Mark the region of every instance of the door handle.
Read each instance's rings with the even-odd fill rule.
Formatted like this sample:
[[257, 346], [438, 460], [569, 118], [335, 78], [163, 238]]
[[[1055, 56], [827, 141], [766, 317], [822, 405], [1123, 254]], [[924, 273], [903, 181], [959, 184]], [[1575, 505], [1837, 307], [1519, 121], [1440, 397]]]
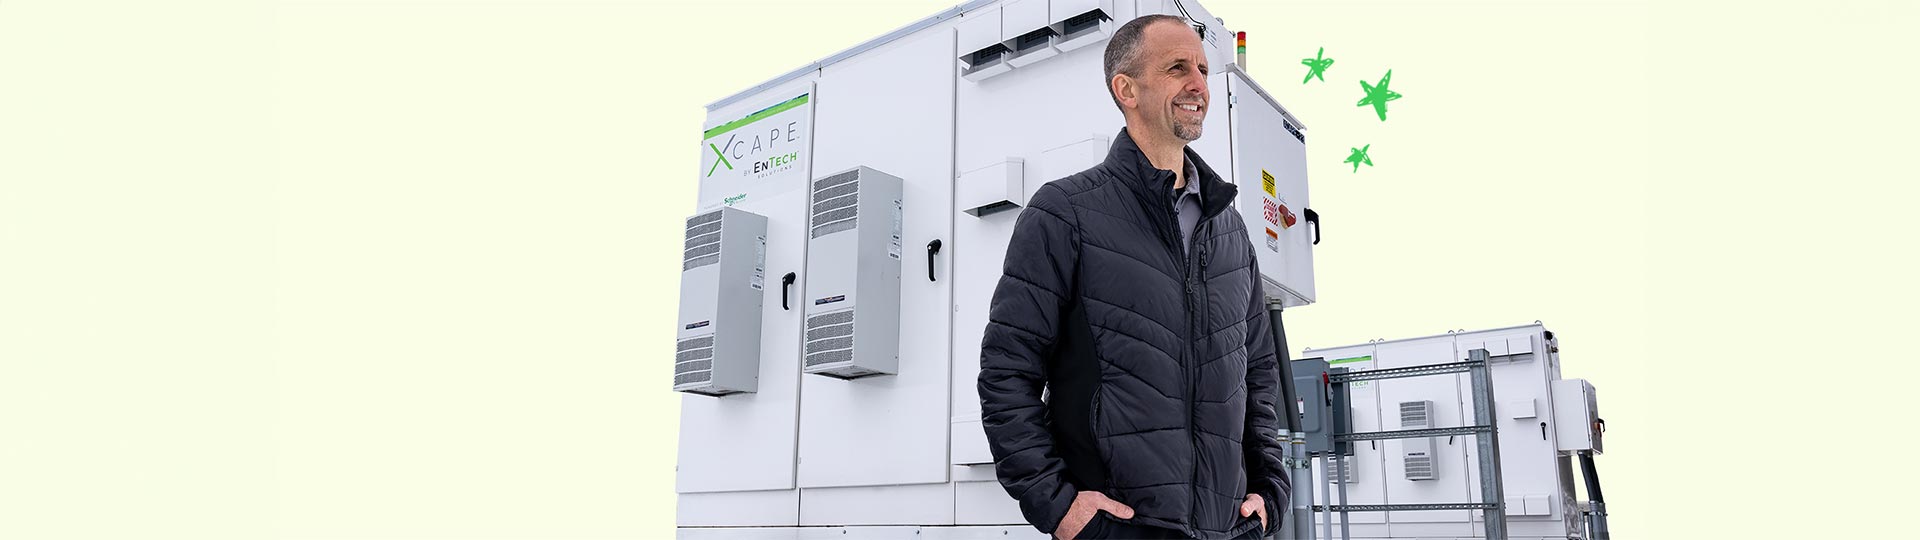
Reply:
[[1320, 243], [1322, 237], [1321, 224], [1318, 213], [1312, 209], [1305, 209], [1305, 215], [1306, 219], [1311, 226], [1314, 234], [1312, 244], [1316, 245]]
[[939, 252], [942, 247], [942, 241], [938, 239], [934, 239], [927, 244], [928, 277], [930, 281], [935, 281], [935, 263], [934, 256]]
[[797, 277], [795, 273], [789, 271], [782, 279], [782, 306], [783, 310], [790, 310], [788, 297], [790, 296], [790, 287], [795, 282]]

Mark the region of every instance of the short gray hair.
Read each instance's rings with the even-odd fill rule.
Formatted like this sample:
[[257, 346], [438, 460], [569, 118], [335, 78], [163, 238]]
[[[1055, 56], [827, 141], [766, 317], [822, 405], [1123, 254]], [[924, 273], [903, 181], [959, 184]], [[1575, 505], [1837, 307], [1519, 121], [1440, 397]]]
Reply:
[[1104, 53], [1104, 83], [1117, 108], [1120, 107], [1112, 86], [1112, 80], [1116, 74], [1124, 73], [1132, 77], [1138, 77], [1142, 70], [1139, 54], [1139, 46], [1146, 28], [1155, 23], [1165, 21], [1180, 23], [1185, 27], [1185, 19], [1177, 16], [1162, 14], [1157, 14], [1139, 17], [1124, 24], [1112, 35]]

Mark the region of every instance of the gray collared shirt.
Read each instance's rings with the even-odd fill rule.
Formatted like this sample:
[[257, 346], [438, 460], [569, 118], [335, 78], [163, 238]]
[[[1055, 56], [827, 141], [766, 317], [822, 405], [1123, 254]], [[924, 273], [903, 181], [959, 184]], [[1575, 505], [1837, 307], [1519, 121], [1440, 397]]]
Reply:
[[1201, 216], [1202, 199], [1197, 171], [1192, 162], [1183, 158], [1183, 169], [1184, 189], [1172, 189], [1173, 204], [1177, 214], [1181, 241], [1184, 249], [1190, 249], [1189, 240]]

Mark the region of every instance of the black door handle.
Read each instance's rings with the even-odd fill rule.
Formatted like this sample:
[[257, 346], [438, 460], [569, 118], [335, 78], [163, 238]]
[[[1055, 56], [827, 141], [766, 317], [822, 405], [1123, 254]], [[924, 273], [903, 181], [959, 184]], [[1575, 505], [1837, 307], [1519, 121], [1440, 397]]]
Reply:
[[928, 277], [930, 281], [936, 281], [934, 255], [938, 253], [942, 246], [942, 241], [938, 239], [934, 239], [927, 244]]
[[789, 271], [782, 279], [782, 304], [783, 310], [790, 310], [788, 297], [790, 296], [790, 287], [795, 282], [797, 277], [795, 273]]
[[1310, 208], [1305, 210], [1305, 218], [1312, 227], [1314, 235], [1312, 243], [1314, 245], [1320, 243], [1322, 235], [1321, 228], [1321, 223], [1317, 212]]

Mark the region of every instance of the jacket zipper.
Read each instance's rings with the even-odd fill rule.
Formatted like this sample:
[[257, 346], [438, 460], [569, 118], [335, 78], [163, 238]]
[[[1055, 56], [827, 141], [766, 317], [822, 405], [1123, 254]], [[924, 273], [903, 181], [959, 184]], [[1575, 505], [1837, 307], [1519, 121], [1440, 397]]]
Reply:
[[[1204, 222], [1204, 215], [1201, 221], [1197, 222], [1184, 245], [1175, 247], [1180, 249], [1185, 293], [1183, 297], [1188, 333], [1185, 337], [1183, 350], [1186, 360], [1183, 370], [1186, 380], [1187, 399], [1186, 424], [1190, 446], [1189, 505], [1188, 524], [1189, 534], [1197, 533], [1197, 513], [1198, 508], [1197, 473], [1200, 451], [1194, 435], [1193, 419], [1195, 410], [1194, 402], [1197, 398], [1197, 384], [1193, 369], [1197, 361], [1193, 343], [1196, 331], [1194, 300], [1196, 264], [1192, 254], [1200, 248], [1196, 244]], [[1178, 238], [1178, 210], [1169, 204], [1168, 211], [1175, 238]]]

